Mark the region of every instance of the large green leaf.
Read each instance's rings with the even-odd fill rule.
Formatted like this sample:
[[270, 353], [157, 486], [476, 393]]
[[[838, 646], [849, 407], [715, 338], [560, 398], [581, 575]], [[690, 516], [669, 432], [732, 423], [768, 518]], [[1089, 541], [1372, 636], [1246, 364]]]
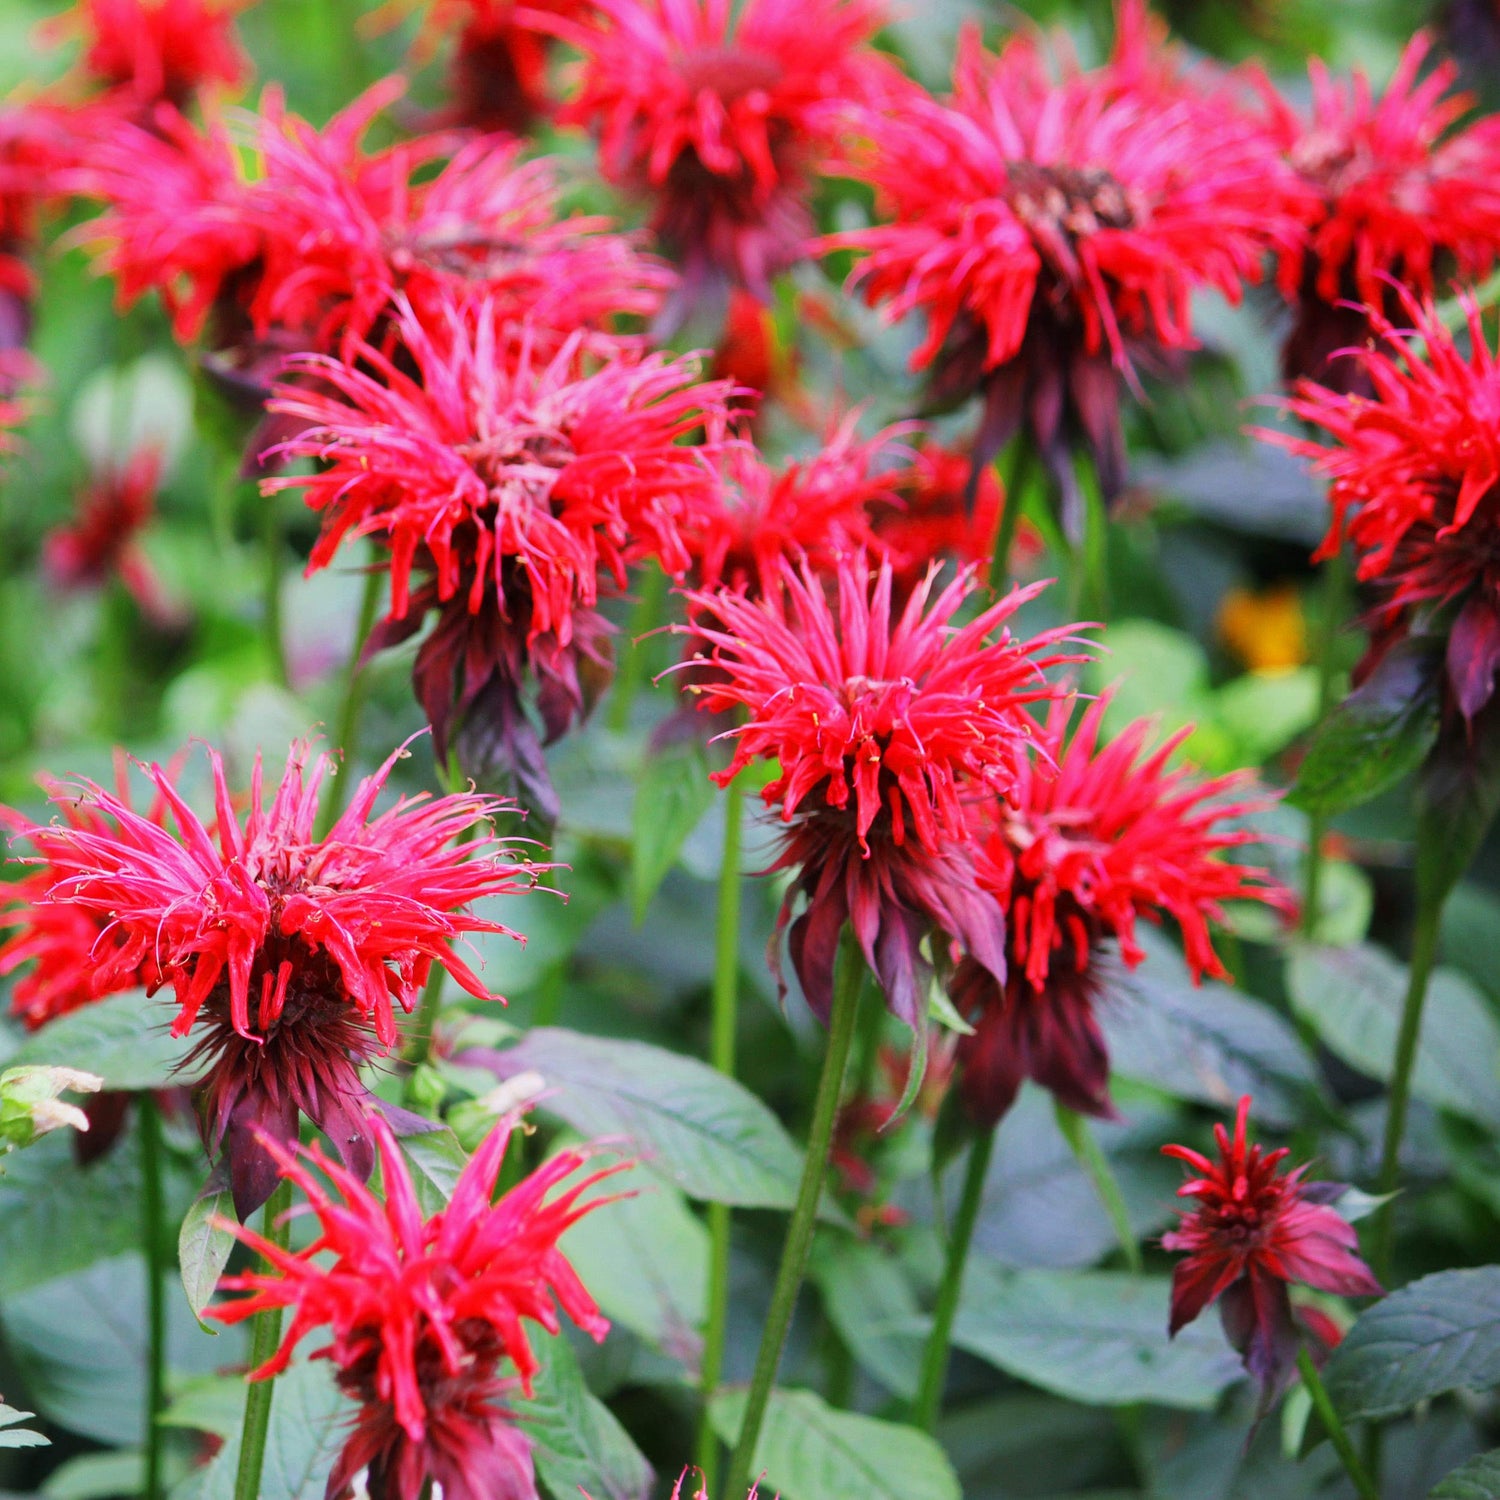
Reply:
[[1163, 938], [1143, 933], [1148, 958], [1138, 969], [1121, 973], [1110, 985], [1109, 1002], [1099, 1008], [1115, 1073], [1147, 1083], [1171, 1095], [1225, 1109], [1247, 1092], [1254, 1096], [1258, 1116], [1273, 1124], [1289, 1124], [1296, 1116], [1298, 1095], [1317, 1088], [1317, 1071], [1293, 1028], [1267, 1005], [1221, 984], [1194, 985], [1179, 954]]
[[864, 1370], [894, 1394], [912, 1399], [917, 1392], [924, 1336], [931, 1319], [923, 1317], [909, 1277], [900, 1262], [874, 1242], [841, 1236], [816, 1241], [809, 1271], [819, 1291], [825, 1310], [839, 1335]]
[[1436, 738], [1440, 719], [1436, 686], [1441, 673], [1427, 651], [1410, 641], [1391, 651], [1372, 674], [1331, 713], [1318, 728], [1300, 768], [1290, 801], [1310, 813], [1332, 814], [1369, 800], [1420, 765]]
[[[353, 1405], [339, 1392], [328, 1360], [295, 1361], [275, 1382], [258, 1500], [310, 1500], [323, 1494], [328, 1473], [348, 1434]], [[240, 1427], [238, 1422], [212, 1461], [173, 1489], [170, 1500], [233, 1500], [240, 1448]]]
[[[932, 1438], [914, 1428], [835, 1409], [810, 1390], [773, 1390], [752, 1461], [752, 1472], [766, 1476], [762, 1488], [787, 1500], [828, 1500], [837, 1496], [861, 1500], [960, 1500], [959, 1482], [942, 1450]], [[711, 1403], [713, 1425], [727, 1444], [737, 1441], [747, 1393], [739, 1389], [721, 1392]]]
[[537, 1475], [556, 1500], [573, 1500], [581, 1488], [595, 1500], [645, 1500], [652, 1482], [652, 1469], [618, 1420], [587, 1388], [575, 1354], [563, 1335], [532, 1339], [543, 1369], [536, 1375], [534, 1397], [517, 1405], [521, 1425], [532, 1442]]
[[1363, 1313], [1333, 1355], [1325, 1372], [1329, 1393], [1346, 1420], [1389, 1417], [1424, 1400], [1460, 1388], [1486, 1389], [1500, 1384], [1500, 1266], [1435, 1273], [1398, 1290]]
[[1204, 1318], [1188, 1326], [1174, 1339], [1168, 1339], [1169, 1280], [1109, 1272], [1005, 1271], [983, 1259], [970, 1259], [953, 1342], [1020, 1379], [1069, 1398], [1091, 1404], [1118, 1405], [1146, 1402], [1191, 1409], [1209, 1409], [1224, 1388], [1242, 1375], [1240, 1361], [1226, 1343], [1216, 1319]]
[[[1295, 1010], [1311, 1023], [1327, 1046], [1347, 1064], [1380, 1081], [1390, 1079], [1407, 979], [1406, 969], [1377, 947], [1363, 945], [1346, 949], [1307, 947], [1294, 952], [1288, 971], [1288, 987]], [[1411, 1087], [1414, 1096], [1437, 1108], [1449, 1110], [1500, 1128], [1500, 1028], [1485, 1001], [1468, 981], [1453, 969], [1439, 968], [1431, 977]]]
[[609, 1192], [630, 1194], [597, 1208], [573, 1225], [559, 1245], [604, 1312], [615, 1322], [634, 1331], [654, 1347], [696, 1372], [702, 1353], [701, 1329], [706, 1317], [709, 1244], [706, 1229], [671, 1185], [637, 1167], [610, 1179]]
[[697, 1060], [640, 1042], [588, 1036], [561, 1029], [540, 1027], [511, 1049], [460, 1054], [456, 1062], [489, 1066], [502, 1080], [524, 1072], [537, 1072], [550, 1090], [538, 1100], [538, 1108], [559, 1118], [586, 1137], [615, 1137], [647, 1166], [667, 1177], [692, 1198], [749, 1206], [787, 1208], [794, 1201], [800, 1173], [800, 1155], [773, 1113], [747, 1089]]
[[1500, 1450], [1493, 1450], [1474, 1458], [1444, 1478], [1430, 1493], [1429, 1500], [1500, 1500]]
[[13, 1065], [34, 1064], [63, 1065], [97, 1074], [107, 1089], [136, 1090], [159, 1088], [184, 1081], [175, 1071], [190, 1047], [190, 1040], [171, 1037], [169, 1029], [177, 1008], [165, 997], [148, 999], [143, 991], [135, 990], [109, 997], [60, 1016], [29, 1038], [9, 1061]]
[[630, 878], [632, 910], [637, 923], [643, 918], [653, 895], [677, 860], [683, 845], [716, 799], [702, 751], [694, 744], [646, 754], [639, 771], [633, 808]]

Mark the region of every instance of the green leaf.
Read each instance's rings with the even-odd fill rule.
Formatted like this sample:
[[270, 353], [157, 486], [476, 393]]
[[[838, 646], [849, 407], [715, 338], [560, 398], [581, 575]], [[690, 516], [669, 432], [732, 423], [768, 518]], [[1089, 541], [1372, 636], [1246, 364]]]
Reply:
[[1107, 717], [1112, 728], [1146, 715], [1160, 714], [1174, 726], [1192, 717], [1193, 701], [1206, 695], [1209, 683], [1209, 664], [1202, 646], [1188, 634], [1148, 619], [1127, 619], [1111, 623], [1108, 635], [1108, 652], [1087, 664], [1085, 676], [1090, 690], [1096, 691], [1113, 683], [1117, 684]]
[[709, 778], [704, 756], [695, 745], [645, 755], [637, 779], [632, 816], [634, 834], [631, 846], [630, 880], [632, 909], [636, 922], [640, 923], [657, 888], [676, 862], [683, 845], [715, 801], [716, 788]]
[[863, 1369], [895, 1395], [911, 1400], [917, 1394], [923, 1345], [930, 1319], [923, 1316], [908, 1275], [900, 1263], [874, 1242], [841, 1236], [816, 1240], [808, 1272], [818, 1289], [826, 1312], [838, 1334]]
[[177, 1008], [164, 998], [147, 999], [143, 991], [135, 990], [103, 999], [58, 1017], [28, 1039], [9, 1061], [13, 1065], [46, 1064], [61, 1065], [99, 1075], [105, 1089], [137, 1091], [190, 1081], [175, 1072], [190, 1046], [189, 1040], [173, 1038], [168, 1030]]
[[45, 1500], [108, 1500], [112, 1497], [139, 1495], [142, 1491], [144, 1476], [144, 1457], [139, 1448], [81, 1455], [70, 1459], [49, 1475], [40, 1492]]
[[217, 1329], [203, 1323], [202, 1312], [213, 1297], [236, 1240], [229, 1228], [214, 1222], [215, 1218], [230, 1221], [234, 1219], [233, 1196], [228, 1188], [207, 1191], [195, 1199], [185, 1215], [179, 1234], [178, 1255], [182, 1283], [190, 1309], [206, 1331], [217, 1334]]
[[14, 1425], [34, 1417], [35, 1413], [19, 1410], [0, 1402], [0, 1449], [50, 1446], [50, 1439], [39, 1433]]
[[[258, 1500], [303, 1500], [323, 1494], [327, 1475], [348, 1434], [353, 1405], [339, 1392], [328, 1360], [302, 1360], [293, 1363], [275, 1382]], [[172, 1489], [171, 1500], [233, 1500], [240, 1448], [241, 1425], [238, 1421], [211, 1462]]]
[[1443, 1272], [1423, 1278], [1389, 1295], [1363, 1313], [1335, 1351], [1324, 1374], [1329, 1393], [1342, 1417], [1349, 1421], [1385, 1418], [1407, 1410], [1422, 1401], [1461, 1388], [1484, 1390], [1500, 1384], [1500, 1265]]
[[702, 1354], [701, 1328], [706, 1318], [709, 1246], [707, 1232], [674, 1187], [635, 1167], [608, 1180], [609, 1192], [633, 1194], [607, 1203], [582, 1217], [562, 1238], [559, 1246], [606, 1315], [696, 1373]]
[[[1389, 1082], [1407, 979], [1406, 968], [1372, 945], [1343, 949], [1304, 947], [1294, 951], [1288, 970], [1288, 989], [1295, 1010], [1312, 1024], [1323, 1042], [1346, 1063], [1378, 1081]], [[1431, 977], [1411, 1088], [1414, 1096], [1435, 1107], [1457, 1113], [1493, 1127], [1500, 1126], [1500, 1028], [1485, 1001], [1460, 973], [1441, 967]]]
[[[443, 1128], [400, 1138], [399, 1145], [408, 1165], [415, 1195], [424, 1215], [430, 1216], [446, 1206], [469, 1157], [451, 1129]], [[509, 1152], [520, 1149], [519, 1137], [513, 1137], [508, 1146]]]
[[624, 1148], [694, 1198], [753, 1207], [790, 1208], [800, 1178], [800, 1154], [768, 1107], [741, 1085], [694, 1059], [640, 1042], [588, 1036], [557, 1028], [538, 1028], [511, 1049], [459, 1054], [457, 1063], [487, 1066], [503, 1080], [523, 1072], [537, 1072], [550, 1090], [536, 1107], [562, 1120], [586, 1138], [623, 1138]]
[[[812, 1391], [777, 1389], [772, 1392], [751, 1465], [752, 1472], [765, 1475], [762, 1492], [779, 1493], [783, 1500], [831, 1500], [831, 1496], [862, 1500], [962, 1500], [958, 1480], [945, 1454], [932, 1438], [914, 1428], [834, 1409]], [[741, 1389], [723, 1391], [711, 1401], [710, 1412], [715, 1429], [726, 1443], [733, 1445], [739, 1435], [747, 1393]]]
[[1429, 1500], [1500, 1500], [1500, 1450], [1494, 1450], [1474, 1458], [1449, 1474], [1430, 1492]]
[[7, 1067], [0, 1075], [0, 1153], [32, 1144], [39, 1137], [59, 1128], [69, 1128], [85, 1131], [89, 1128], [88, 1118], [81, 1108], [59, 1098], [64, 1092], [95, 1093], [102, 1087], [102, 1081], [98, 1076], [69, 1067], [46, 1065]]
[[1114, 1073], [1149, 1084], [1177, 1098], [1230, 1109], [1243, 1093], [1254, 1095], [1258, 1117], [1272, 1124], [1290, 1124], [1296, 1117], [1299, 1097], [1318, 1088], [1317, 1072], [1293, 1028], [1267, 1005], [1220, 983], [1194, 985], [1179, 954], [1163, 937], [1142, 933], [1148, 959], [1137, 969], [1120, 973], [1110, 984], [1109, 1001], [1099, 1008]]
[[226, 1439], [241, 1428], [245, 1401], [245, 1381], [243, 1375], [225, 1375], [213, 1374], [182, 1382], [176, 1387], [167, 1408], [158, 1418], [159, 1425], [211, 1434]]
[[612, 1412], [587, 1389], [576, 1355], [563, 1336], [536, 1338], [532, 1343], [543, 1366], [535, 1379], [534, 1398], [516, 1403], [520, 1424], [532, 1443], [537, 1475], [558, 1500], [586, 1491], [595, 1500], [645, 1500], [653, 1479], [651, 1467]]
[[1278, 672], [1250, 672], [1220, 687], [1213, 696], [1218, 720], [1236, 742], [1239, 764], [1259, 764], [1278, 752], [1317, 721], [1319, 691], [1316, 669], [1307, 667]]
[[1421, 765], [1438, 734], [1439, 708], [1436, 684], [1441, 679], [1428, 650], [1410, 642], [1394, 648], [1364, 683], [1337, 707], [1315, 732], [1289, 800], [1309, 813], [1331, 815], [1369, 800]]
[[1417, 790], [1417, 882], [1423, 901], [1440, 904], [1467, 872], [1500, 808], [1500, 701], [1492, 700], [1472, 724], [1444, 732], [1420, 773]]
[[1019, 1379], [1073, 1400], [1095, 1405], [1121, 1405], [1147, 1402], [1189, 1409], [1210, 1409], [1220, 1392], [1243, 1374], [1240, 1361], [1225, 1341], [1216, 1319], [1201, 1319], [1168, 1339], [1169, 1280], [1110, 1272], [1004, 1271], [989, 1261], [970, 1259], [954, 1334], [954, 1343]]

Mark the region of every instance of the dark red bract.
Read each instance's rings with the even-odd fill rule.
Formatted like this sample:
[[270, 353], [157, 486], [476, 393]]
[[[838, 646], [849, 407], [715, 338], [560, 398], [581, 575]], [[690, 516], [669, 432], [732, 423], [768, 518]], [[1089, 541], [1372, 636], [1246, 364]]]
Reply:
[[[297, 1345], [315, 1329], [328, 1328], [331, 1341], [316, 1354], [332, 1361], [340, 1388], [359, 1405], [354, 1425], [327, 1483], [328, 1500], [350, 1494], [361, 1470], [369, 1469], [368, 1493], [389, 1500], [419, 1500], [429, 1479], [441, 1485], [445, 1500], [537, 1500], [529, 1444], [506, 1405], [513, 1395], [530, 1396], [539, 1365], [524, 1322], [558, 1333], [558, 1308], [588, 1333], [601, 1339], [609, 1326], [557, 1247], [566, 1229], [606, 1199], [583, 1197], [615, 1168], [577, 1178], [588, 1154], [566, 1149], [492, 1203], [498, 1175], [516, 1120], [508, 1116], [493, 1130], [463, 1169], [447, 1207], [424, 1221], [404, 1159], [385, 1121], [374, 1122], [385, 1201], [376, 1198], [357, 1177], [316, 1151], [266, 1142], [278, 1172], [301, 1188], [318, 1221], [320, 1234], [306, 1249], [292, 1254], [238, 1224], [226, 1226], [270, 1261], [270, 1270], [224, 1278], [223, 1289], [250, 1294], [208, 1310], [221, 1323], [240, 1323], [266, 1308], [296, 1309], [282, 1345], [250, 1378], [271, 1378], [286, 1367]], [[316, 1168], [333, 1185], [331, 1193], [310, 1168]]]
[[1263, 1407], [1275, 1399], [1293, 1373], [1301, 1335], [1288, 1292], [1291, 1282], [1343, 1296], [1379, 1296], [1383, 1289], [1359, 1256], [1356, 1230], [1329, 1205], [1343, 1193], [1342, 1185], [1303, 1182], [1306, 1165], [1282, 1173], [1287, 1148], [1266, 1152], [1246, 1140], [1250, 1097], [1239, 1100], [1233, 1137], [1216, 1124], [1217, 1161], [1181, 1145], [1166, 1145], [1163, 1152], [1184, 1162], [1192, 1176], [1178, 1191], [1180, 1197], [1196, 1199], [1198, 1206], [1185, 1210], [1178, 1228], [1163, 1236], [1163, 1247], [1187, 1255], [1174, 1271], [1170, 1331], [1173, 1335], [1218, 1300], [1226, 1333], [1261, 1389]]

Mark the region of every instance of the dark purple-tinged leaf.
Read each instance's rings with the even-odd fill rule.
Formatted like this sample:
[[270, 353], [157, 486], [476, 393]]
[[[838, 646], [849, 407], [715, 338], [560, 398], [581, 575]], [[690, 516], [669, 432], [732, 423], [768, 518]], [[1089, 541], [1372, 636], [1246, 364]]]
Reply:
[[1467, 872], [1500, 808], [1500, 700], [1493, 700], [1471, 723], [1446, 723], [1433, 752], [1422, 768], [1417, 787], [1417, 879], [1429, 903], [1442, 901]]

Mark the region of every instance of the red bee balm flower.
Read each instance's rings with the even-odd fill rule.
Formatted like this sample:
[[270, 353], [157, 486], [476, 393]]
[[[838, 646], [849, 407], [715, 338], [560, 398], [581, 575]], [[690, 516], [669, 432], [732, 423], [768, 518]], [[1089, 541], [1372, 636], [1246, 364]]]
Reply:
[[1297, 309], [1297, 321], [1282, 355], [1286, 377], [1309, 376], [1335, 385], [1357, 377], [1358, 367], [1331, 357], [1365, 342], [1369, 330], [1363, 312], [1340, 305], [1352, 301], [1395, 314], [1392, 279], [1423, 297], [1433, 296], [1435, 275], [1474, 277], [1487, 273], [1500, 250], [1500, 122], [1488, 117], [1463, 130], [1453, 128], [1472, 106], [1469, 96], [1449, 92], [1458, 72], [1454, 62], [1443, 63], [1418, 80], [1431, 45], [1426, 33], [1418, 33], [1410, 42], [1383, 96], [1376, 100], [1367, 79], [1358, 72], [1344, 85], [1334, 81], [1320, 60], [1310, 63], [1315, 103], [1306, 121], [1264, 84], [1274, 135], [1311, 194], [1308, 233], [1280, 253], [1277, 285]]
[[[1163, 1248], [1187, 1253], [1174, 1272], [1170, 1329], [1173, 1335], [1217, 1300], [1226, 1335], [1261, 1388], [1263, 1407], [1270, 1404], [1290, 1380], [1302, 1336], [1288, 1292], [1289, 1282], [1344, 1296], [1380, 1296], [1382, 1287], [1359, 1256], [1356, 1230], [1330, 1206], [1347, 1190], [1341, 1184], [1303, 1182], [1306, 1165], [1283, 1174], [1279, 1169], [1289, 1150], [1280, 1148], [1263, 1155], [1260, 1145], [1248, 1145], [1246, 1136], [1250, 1099], [1239, 1100], [1233, 1140], [1222, 1125], [1215, 1125], [1218, 1161], [1180, 1145], [1165, 1145], [1163, 1152], [1184, 1162], [1193, 1175], [1178, 1191], [1180, 1197], [1198, 1199], [1198, 1207], [1184, 1211], [1179, 1227], [1163, 1236]], [[1312, 1331], [1316, 1343], [1324, 1344], [1321, 1321]]]
[[[872, 575], [863, 553], [837, 560], [832, 606], [812, 569], [781, 564], [775, 583], [760, 600], [724, 590], [688, 592], [698, 634], [709, 644], [714, 672], [693, 686], [708, 712], [744, 711], [731, 764], [714, 777], [722, 786], [758, 757], [778, 763], [779, 773], [761, 794], [790, 827], [775, 868], [797, 871], [781, 910], [769, 958], [780, 975], [779, 933], [790, 923], [790, 953], [809, 1004], [826, 1021], [831, 1007], [834, 957], [840, 932], [848, 920], [893, 1012], [914, 1029], [926, 1023], [928, 963], [920, 948], [929, 932], [958, 944], [998, 979], [1004, 976], [1003, 912], [975, 880], [964, 808], [970, 798], [1007, 789], [1022, 774], [1035, 733], [1026, 705], [1056, 695], [1041, 669], [1078, 658], [1055, 649], [1079, 626], [1055, 630], [1023, 643], [1000, 628], [1040, 587], [1014, 591], [961, 627], [950, 622], [977, 586], [967, 571], [931, 599], [935, 573], [915, 589], [900, 616], [892, 617], [892, 567], [885, 563]], [[797, 896], [806, 897], [806, 909], [792, 921]]]
[[1432, 307], [1402, 296], [1415, 331], [1398, 331], [1375, 309], [1366, 310], [1379, 341], [1352, 354], [1375, 397], [1371, 400], [1302, 381], [1287, 409], [1329, 435], [1327, 442], [1270, 432], [1263, 436], [1307, 457], [1332, 481], [1333, 524], [1317, 556], [1326, 559], [1347, 539], [1358, 553], [1357, 576], [1372, 587], [1377, 602], [1368, 622], [1373, 636], [1360, 677], [1410, 634], [1445, 646], [1450, 696], [1466, 720], [1472, 720], [1491, 700], [1500, 659], [1500, 559], [1493, 541], [1500, 518], [1500, 370], [1477, 307], [1469, 305], [1467, 351], [1462, 353]]
[[[539, 710], [549, 741], [586, 712], [608, 678], [607, 627], [596, 611], [600, 571], [623, 588], [626, 562], [654, 554], [675, 574], [689, 565], [677, 525], [717, 481], [704, 455], [678, 441], [700, 427], [723, 428], [730, 386], [697, 381], [697, 365], [658, 354], [586, 370], [577, 335], [553, 357], [534, 357], [526, 338], [514, 360], [503, 357], [489, 317], [468, 318], [450, 305], [441, 324], [431, 329], [403, 308], [397, 329], [415, 381], [372, 348], [359, 350], [360, 367], [310, 355], [289, 366], [335, 394], [280, 387], [271, 408], [307, 426], [283, 451], [326, 461], [320, 473], [269, 481], [268, 488], [300, 487], [325, 522], [309, 566], [325, 566], [348, 535], [375, 535], [390, 548], [392, 616], [373, 636], [370, 649], [414, 636], [430, 609], [441, 617], [418, 653], [413, 677], [442, 758], [455, 721], [466, 734], [465, 763], [473, 774], [514, 773], [536, 809], [552, 820], [558, 813], [538, 741], [519, 698], [527, 669], [539, 679]], [[414, 568], [428, 580], [412, 593]]]
[[883, 110], [855, 109], [849, 122], [860, 137], [849, 170], [875, 188], [878, 221], [873, 227], [831, 237], [824, 245], [867, 253], [852, 277], [892, 320], [920, 310], [927, 316], [927, 338], [913, 356], [914, 368], [935, 367], [935, 395], [951, 402], [983, 388], [987, 410], [974, 457], [981, 466], [1025, 423], [1064, 494], [1070, 523], [1079, 505], [1069, 448], [1087, 443], [1107, 498], [1124, 486], [1125, 456], [1119, 416], [1119, 384], [1131, 378], [1130, 350], [1154, 354], [1193, 348], [1190, 302], [1194, 290], [1211, 286], [1237, 301], [1244, 281], [1256, 279], [1266, 244], [1292, 240], [1295, 184], [1259, 129], [1223, 93], [1195, 92], [1133, 45], [1127, 58], [1090, 73], [1069, 70], [1055, 82], [1036, 38], [1018, 33], [997, 56], [986, 52], [972, 28], [960, 40], [950, 100], [940, 103], [912, 84]]
[[990, 1127], [1008, 1111], [1024, 1078], [1033, 1078], [1072, 1110], [1109, 1116], [1109, 1059], [1095, 1010], [1104, 988], [1102, 949], [1111, 940], [1132, 968], [1146, 956], [1134, 938], [1138, 918], [1173, 917], [1183, 934], [1187, 963], [1195, 978], [1225, 976], [1207, 928], [1225, 901], [1255, 899], [1286, 907], [1290, 898], [1259, 869], [1230, 863], [1219, 855], [1257, 840], [1253, 830], [1221, 826], [1266, 804], [1244, 773], [1204, 781], [1171, 760], [1187, 729], [1149, 750], [1150, 721], [1137, 721], [1101, 748], [1099, 740], [1108, 698], [1090, 704], [1069, 740], [1072, 700], [1052, 704], [1040, 741], [1038, 761], [1026, 764], [1006, 795], [980, 814], [988, 828], [978, 874], [1007, 916], [1008, 976], [1002, 978], [968, 958], [959, 965], [951, 986], [954, 1002], [976, 1027], [959, 1042], [962, 1096], [972, 1117]]
[[716, 279], [726, 279], [769, 301], [769, 280], [799, 257], [813, 227], [805, 198], [836, 137], [833, 102], [866, 96], [890, 68], [866, 43], [884, 21], [883, 8], [872, 0], [749, 0], [733, 8], [727, 0], [595, 0], [596, 25], [556, 22], [556, 32], [586, 54], [580, 90], [560, 118], [594, 126], [599, 132], [602, 169], [609, 178], [657, 198], [656, 231], [685, 263], [685, 290], [691, 303]]
[[204, 1013], [204, 1027], [185, 1068], [205, 1070], [197, 1089], [203, 1135], [211, 1151], [223, 1146], [237, 1209], [243, 1218], [270, 1195], [276, 1168], [262, 1137], [295, 1141], [300, 1110], [322, 1128], [350, 1169], [366, 1177], [373, 1162], [371, 1100], [359, 1079], [360, 1065], [399, 1040], [392, 1002], [411, 1012], [435, 962], [472, 996], [494, 998], [449, 946], [463, 932], [511, 932], [504, 925], [469, 914], [471, 901], [534, 887], [536, 867], [502, 861], [493, 836], [445, 849], [456, 836], [509, 804], [475, 795], [406, 799], [372, 819], [373, 806], [403, 749], [362, 782], [326, 838], [314, 839], [319, 786], [331, 763], [320, 755], [307, 774], [307, 747], [296, 746], [270, 808], [265, 808], [257, 759], [245, 827], [235, 817], [220, 757], [210, 750], [216, 816], [212, 834], [186, 804], [168, 774], [153, 764], [147, 772], [176, 823], [177, 835], [88, 780], [50, 786], [60, 808], [81, 797], [93, 810], [28, 836], [56, 877], [47, 900], [68, 904], [98, 920], [102, 928], [91, 957], [95, 993], [107, 993], [121, 976], [155, 966], [152, 988], [171, 981], [180, 1009], [172, 1032], [185, 1036]]
[[[249, 1378], [266, 1379], [284, 1370], [295, 1348], [314, 1328], [328, 1327], [332, 1341], [314, 1356], [332, 1360], [340, 1388], [360, 1405], [354, 1426], [327, 1482], [328, 1500], [350, 1494], [361, 1470], [369, 1469], [368, 1494], [388, 1500], [418, 1500], [430, 1478], [448, 1500], [537, 1500], [529, 1444], [501, 1403], [517, 1388], [528, 1397], [539, 1365], [524, 1328], [525, 1319], [558, 1333], [558, 1308], [598, 1340], [609, 1326], [557, 1247], [569, 1226], [606, 1200], [582, 1196], [617, 1167], [575, 1179], [588, 1154], [564, 1150], [492, 1203], [501, 1162], [515, 1122], [510, 1116], [492, 1131], [463, 1169], [448, 1206], [424, 1222], [404, 1160], [385, 1121], [375, 1122], [385, 1200], [382, 1204], [357, 1178], [316, 1151], [266, 1144], [279, 1172], [303, 1190], [321, 1230], [308, 1248], [292, 1254], [240, 1225], [226, 1226], [270, 1261], [270, 1270], [225, 1278], [222, 1287], [251, 1294], [207, 1312], [221, 1323], [240, 1323], [266, 1308], [295, 1308], [295, 1316], [281, 1348]], [[326, 1174], [337, 1195], [331, 1193], [297, 1156]], [[502, 1358], [514, 1364], [514, 1378], [498, 1373]]]

